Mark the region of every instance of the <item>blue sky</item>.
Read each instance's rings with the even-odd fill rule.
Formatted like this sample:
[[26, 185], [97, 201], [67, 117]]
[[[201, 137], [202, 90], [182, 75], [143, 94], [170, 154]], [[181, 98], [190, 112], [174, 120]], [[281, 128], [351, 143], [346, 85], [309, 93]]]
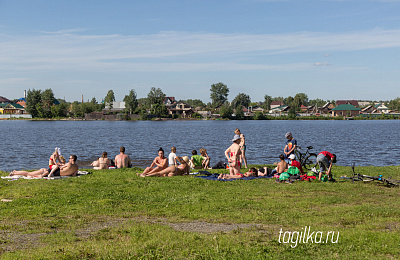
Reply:
[[181, 99], [199, 99], [210, 102], [210, 84], [224, 82], [230, 90], [228, 99], [232, 100], [238, 93], [247, 93], [253, 101], [262, 101], [265, 94], [286, 97], [302, 92], [307, 94], [309, 98], [342, 99], [390, 100], [400, 96], [400, 0], [212, 0], [163, 0], [130, 1], [78, 0], [0, 0], [0, 95], [12, 99], [22, 97], [24, 90], [52, 88], [56, 97], [71, 101], [95, 98], [100, 101], [111, 88], [114, 92], [118, 102], [132, 89], [141, 97], [146, 97], [151, 87], [161, 88], [166, 95]]

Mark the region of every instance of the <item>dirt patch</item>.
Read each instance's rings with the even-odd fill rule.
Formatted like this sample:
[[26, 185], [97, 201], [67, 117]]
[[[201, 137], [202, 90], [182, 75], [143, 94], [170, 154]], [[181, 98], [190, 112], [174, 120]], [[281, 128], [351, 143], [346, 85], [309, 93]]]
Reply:
[[[122, 225], [128, 221], [131, 221], [156, 224], [167, 225], [177, 231], [186, 232], [211, 233], [220, 232], [228, 233], [240, 229], [250, 229], [255, 228], [260, 232], [265, 232], [262, 225], [258, 224], [247, 224], [225, 223], [192, 222], [176, 222], [178, 223], [169, 222], [167, 219], [157, 218], [137, 217], [139, 218], [120, 218], [103, 221], [99, 220], [90, 223], [84, 228], [72, 231], [78, 238], [86, 239], [100, 230], [116, 227]], [[21, 232], [9, 231], [0, 231], [0, 254], [6, 252], [11, 252], [24, 249], [37, 247], [43, 245], [41, 242], [41, 237], [54, 234], [54, 232], [50, 233], [34, 233], [28, 234]], [[59, 232], [65, 232], [64, 230]]]

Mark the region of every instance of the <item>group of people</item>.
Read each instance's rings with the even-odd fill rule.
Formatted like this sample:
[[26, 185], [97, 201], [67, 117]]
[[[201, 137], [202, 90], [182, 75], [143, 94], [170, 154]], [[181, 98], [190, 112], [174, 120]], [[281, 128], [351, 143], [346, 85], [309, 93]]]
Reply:
[[132, 163], [130, 157], [126, 154], [125, 153], [125, 147], [120, 147], [120, 152], [119, 154], [115, 156], [114, 160], [110, 160], [110, 159], [106, 157], [108, 156], [107, 152], [103, 152], [101, 156], [96, 161], [92, 162], [91, 166], [93, 166], [93, 169], [97, 170], [104, 169], [109, 169], [110, 167], [121, 168], [131, 167]]
[[[246, 149], [245, 138], [238, 128], [234, 131], [232, 143], [224, 153], [228, 162], [229, 174], [221, 174], [218, 179], [234, 179], [253, 176], [279, 175], [288, 171], [289, 166], [293, 166], [297, 168], [300, 174], [305, 174], [301, 164], [296, 160], [294, 152], [297, 147], [297, 142], [289, 131], [284, 137], [287, 139], [283, 154], [279, 155], [280, 160], [274, 169], [264, 167], [259, 169], [251, 168], [244, 174], [240, 173], [242, 164], [247, 168], [247, 160], [245, 156]], [[151, 165], [145, 169], [142, 173], [137, 173], [142, 177], [152, 177], [157, 176], [161, 177], [183, 175], [189, 174], [190, 169], [211, 169], [210, 164], [210, 159], [205, 148], [200, 148], [200, 155], [198, 155], [196, 150], [192, 150], [192, 157], [185, 156], [181, 157], [176, 155], [176, 147], [172, 147], [169, 156], [165, 158], [165, 152], [161, 147], [158, 151], [158, 155], [153, 161]], [[77, 155], [71, 155], [67, 164], [65, 159], [61, 154], [60, 150], [57, 146], [49, 159], [49, 168], [44, 168], [31, 172], [13, 170], [9, 176], [20, 175], [27, 177], [32, 177], [75, 176], [78, 170], [77, 159]], [[131, 160], [125, 152], [125, 147], [121, 147], [119, 155], [116, 155], [114, 161], [107, 158], [107, 152], [103, 152], [100, 158], [92, 163], [93, 169], [108, 169], [112, 166], [118, 168], [124, 168], [133, 166]], [[317, 163], [319, 166], [319, 179], [326, 174], [330, 181], [332, 178], [332, 164], [336, 162], [336, 155], [327, 151], [323, 151], [317, 155]]]
[[51, 155], [49, 159], [49, 168], [42, 168], [38, 170], [30, 172], [26, 171], [21, 171], [13, 170], [8, 176], [21, 176], [33, 178], [53, 177], [62, 176], [76, 176], [79, 167], [76, 163], [77, 159], [77, 155], [70, 155], [67, 164], [65, 158], [61, 154], [60, 148], [56, 147], [54, 152]]

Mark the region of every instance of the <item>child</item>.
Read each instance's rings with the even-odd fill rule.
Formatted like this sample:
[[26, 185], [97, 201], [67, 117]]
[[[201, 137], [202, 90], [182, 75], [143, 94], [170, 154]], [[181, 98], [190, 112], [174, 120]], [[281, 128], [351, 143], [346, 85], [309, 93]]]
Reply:
[[171, 152], [168, 157], [169, 162], [169, 166], [177, 166], [176, 157], [176, 147], [172, 147], [171, 150]]
[[195, 150], [192, 151], [192, 156], [190, 160], [190, 167], [191, 167], [195, 169], [200, 169], [202, 168], [203, 160], [204, 162], [204, 157], [200, 155], [197, 155], [197, 151]]
[[205, 169], [211, 169], [210, 164], [210, 158], [207, 153], [206, 149], [202, 148], [200, 150], [201, 155], [204, 159], [202, 163], [202, 168]]

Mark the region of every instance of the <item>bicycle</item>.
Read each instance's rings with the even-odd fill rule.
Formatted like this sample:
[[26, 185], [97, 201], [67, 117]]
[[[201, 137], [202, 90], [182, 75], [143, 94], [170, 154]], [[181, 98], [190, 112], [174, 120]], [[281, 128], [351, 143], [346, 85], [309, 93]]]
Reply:
[[298, 146], [294, 153], [298, 161], [300, 162], [301, 166], [308, 170], [310, 170], [317, 165], [316, 158], [317, 160], [317, 154], [313, 153], [310, 153], [309, 149], [310, 150], [314, 148], [312, 146], [308, 146], [307, 149], [308, 150], [304, 153], [301, 153], [300, 151], [301, 147]]
[[391, 175], [387, 180], [385, 177], [384, 179], [382, 175], [375, 176], [371, 176], [360, 174], [355, 172], [355, 164], [354, 162], [352, 166], [353, 176], [351, 177], [346, 177], [346, 178], [351, 180], [353, 184], [356, 181], [361, 181], [365, 182], [374, 181], [381, 181], [384, 185], [391, 186], [399, 186], [400, 181], [391, 179]]

